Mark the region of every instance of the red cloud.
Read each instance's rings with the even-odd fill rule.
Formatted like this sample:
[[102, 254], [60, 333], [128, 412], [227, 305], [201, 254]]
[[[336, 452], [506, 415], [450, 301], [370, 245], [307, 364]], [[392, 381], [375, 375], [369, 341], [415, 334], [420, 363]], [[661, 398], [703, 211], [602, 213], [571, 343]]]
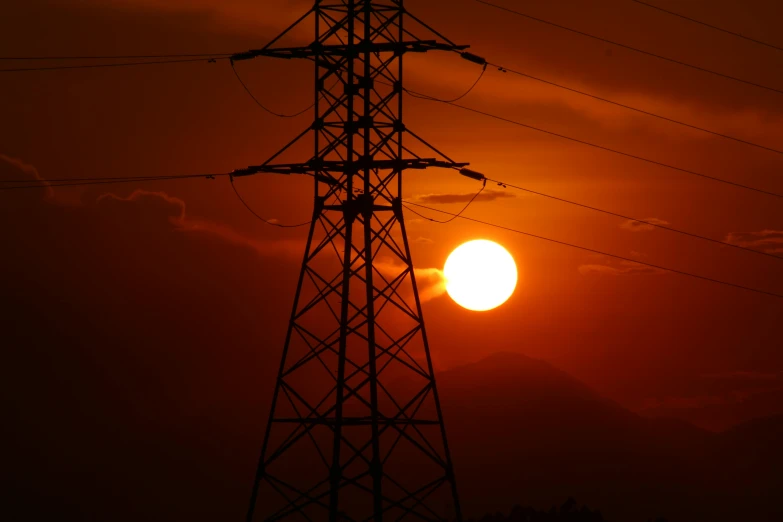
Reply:
[[156, 192], [137, 190], [125, 198], [112, 193], [104, 194], [98, 198], [97, 203], [107, 208], [121, 207], [132, 212], [143, 212], [146, 219], [156, 216], [159, 220], [168, 222], [176, 230], [188, 233], [202, 233], [215, 237], [232, 244], [249, 248], [253, 250], [262, 256], [300, 256], [304, 248], [304, 242], [296, 240], [260, 240], [251, 238], [244, 235], [227, 225], [208, 220], [191, 217], [187, 215], [185, 202], [181, 199], [171, 196], [164, 192]]
[[[4, 183], [3, 186], [17, 186], [29, 185], [36, 181], [41, 181], [42, 179], [36, 167], [23, 161], [23, 160], [5, 155], [0, 153], [0, 181], [21, 180], [29, 179], [31, 183], [7, 184]], [[52, 187], [47, 183], [41, 183], [41, 188], [25, 189], [14, 190], [9, 192], [14, 194], [17, 199], [19, 194], [33, 194], [40, 195], [42, 190], [45, 198], [51, 198], [54, 194]]]
[[620, 224], [620, 228], [633, 232], [653, 231], [656, 227], [653, 225], [669, 225], [669, 222], [656, 218], [648, 218], [642, 221], [630, 220], [625, 221]]
[[741, 232], [728, 234], [725, 241], [732, 244], [773, 254], [778, 254], [783, 253], [783, 231], [766, 229], [761, 231], [753, 232]]
[[600, 264], [592, 264], [580, 265], [578, 268], [579, 272], [584, 275], [594, 274], [615, 276], [624, 275], [647, 274], [659, 274], [666, 273], [666, 271], [652, 267], [627, 261], [621, 261], [615, 266]]

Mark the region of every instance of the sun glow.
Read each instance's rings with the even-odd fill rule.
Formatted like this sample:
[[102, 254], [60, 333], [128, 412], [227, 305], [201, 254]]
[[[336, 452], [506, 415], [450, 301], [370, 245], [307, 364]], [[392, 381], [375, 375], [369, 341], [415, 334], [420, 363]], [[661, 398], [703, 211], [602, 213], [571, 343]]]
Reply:
[[449, 256], [444, 267], [447, 294], [460, 306], [473, 311], [486, 311], [497, 307], [504, 303], [514, 292], [518, 277], [516, 264], [510, 253], [499, 244], [486, 240], [474, 240], [460, 245]]

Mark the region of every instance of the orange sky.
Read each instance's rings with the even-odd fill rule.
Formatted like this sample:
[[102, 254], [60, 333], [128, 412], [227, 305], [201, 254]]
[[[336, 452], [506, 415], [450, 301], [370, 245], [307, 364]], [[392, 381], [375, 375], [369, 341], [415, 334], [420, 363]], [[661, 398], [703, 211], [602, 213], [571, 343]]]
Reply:
[[[500, 241], [516, 257], [522, 273], [517, 292], [505, 306], [486, 314], [468, 313], [443, 296], [427, 301], [424, 309], [436, 364], [445, 369], [506, 349], [548, 360], [631, 409], [731, 402], [736, 397], [781, 390], [783, 302], [674, 275], [639, 273], [616, 261], [461, 221], [440, 227], [411, 218], [409, 228], [418, 268], [440, 268], [453, 247], [472, 238]], [[99, 296], [116, 301], [116, 315], [102, 318], [122, 332], [134, 326], [120, 316], [148, 306], [156, 294], [190, 296], [166, 312], [187, 320], [190, 302], [206, 307], [236, 327], [235, 341], [248, 349], [231, 355], [245, 364], [278, 359], [286, 309], [290, 306], [305, 231], [282, 232], [255, 221], [235, 199], [226, 181], [201, 181], [57, 190], [51, 199], [5, 192], [0, 197], [15, 212], [3, 232], [14, 245], [3, 262], [21, 276], [12, 286], [31, 312], [46, 317], [62, 306], [93, 311]], [[37, 170], [41, 177], [83, 177], [223, 172], [262, 161], [307, 125], [307, 116], [282, 122], [257, 109], [237, 84], [227, 63], [5, 75], [0, 89], [0, 176], [9, 180]], [[664, 220], [676, 227], [720, 239], [732, 234], [783, 230], [783, 216], [777, 199], [720, 185], [426, 101], [406, 99], [407, 125], [453, 157], [492, 177], [628, 215]], [[408, 1], [409, 8], [449, 37], [494, 62], [656, 112], [773, 147], [783, 147], [783, 96], [665, 63], [512, 16], [466, 0], [457, 1]], [[36, 0], [9, 5], [0, 23], [0, 47], [5, 55], [226, 52], [259, 47], [307, 7], [308, 1], [125, 1], [67, 3]], [[533, 125], [768, 190], [783, 192], [779, 155], [679, 127], [490, 69], [484, 80], [463, 103]], [[509, 197], [475, 204], [468, 215], [549, 237], [776, 292], [783, 292], [780, 262], [656, 231], [629, 231], [616, 219], [521, 193], [508, 192]], [[602, 3], [525, 1], [525, 12], [754, 81], [783, 88], [780, 54], [619, 0]], [[279, 111], [295, 111], [310, 103], [312, 85], [309, 65], [260, 59], [236, 65], [258, 97]], [[310, 183], [304, 179], [260, 177], [237, 181], [250, 203], [262, 214], [289, 223], [310, 217]], [[775, 2], [689, 2], [688, 11], [739, 31], [774, 41], [783, 9]], [[459, 94], [475, 80], [479, 68], [452, 55], [412, 56], [407, 65], [409, 88], [443, 97]], [[409, 173], [404, 195], [463, 194], [478, 190], [476, 183], [447, 172]], [[269, 341], [265, 354], [251, 354], [251, 335]], [[147, 332], [170, 347], [168, 333]], [[100, 264], [101, 274], [76, 269]], [[759, 384], [758, 374], [777, 376]], [[438, 205], [449, 212], [461, 206]]]

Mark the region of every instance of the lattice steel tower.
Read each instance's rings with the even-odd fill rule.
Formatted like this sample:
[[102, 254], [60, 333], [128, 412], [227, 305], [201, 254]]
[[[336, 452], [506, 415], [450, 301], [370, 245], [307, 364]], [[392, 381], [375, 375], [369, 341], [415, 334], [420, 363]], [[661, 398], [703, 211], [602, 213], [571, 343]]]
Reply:
[[[406, 11], [401, 0], [316, 0], [313, 8], [265, 48], [233, 56], [233, 61], [259, 56], [310, 59], [315, 65], [315, 119], [311, 126], [262, 165], [235, 172], [235, 176], [265, 172], [309, 174], [315, 178], [315, 206], [247, 519], [252, 520], [445, 520], [461, 518], [451, 458], [449, 452], [402, 211], [401, 195], [403, 171], [430, 167], [461, 168], [468, 164], [453, 162], [406, 127], [403, 118], [403, 56], [432, 50], [461, 51], [468, 46], [457, 46]], [[315, 24], [315, 41], [304, 48], [274, 47], [281, 37], [310, 18]], [[292, 151], [312, 139], [313, 155], [307, 163], [275, 163], [285, 151]], [[418, 38], [413, 31], [430, 33], [430, 41]]]

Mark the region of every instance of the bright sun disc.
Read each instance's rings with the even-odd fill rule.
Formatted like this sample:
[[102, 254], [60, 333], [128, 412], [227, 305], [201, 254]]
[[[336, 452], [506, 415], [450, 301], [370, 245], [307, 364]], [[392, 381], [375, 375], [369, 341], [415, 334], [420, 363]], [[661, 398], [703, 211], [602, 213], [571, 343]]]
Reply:
[[499, 244], [486, 240], [474, 240], [460, 245], [449, 256], [444, 267], [444, 274], [446, 282], [446, 289], [450, 297], [461, 306], [472, 311], [486, 311], [497, 307], [504, 303], [514, 292], [518, 279], [516, 263], [510, 253]]

